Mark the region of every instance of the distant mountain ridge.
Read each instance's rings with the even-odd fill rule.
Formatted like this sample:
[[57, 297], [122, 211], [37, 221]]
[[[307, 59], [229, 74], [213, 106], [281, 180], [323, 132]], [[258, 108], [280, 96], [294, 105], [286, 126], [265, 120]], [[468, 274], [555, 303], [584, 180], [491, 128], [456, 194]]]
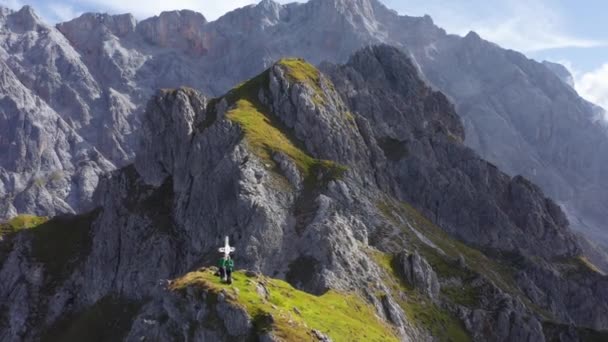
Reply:
[[[314, 63], [326, 61], [343, 62], [356, 50], [368, 44], [385, 43], [400, 47], [409, 53], [428, 82], [451, 97], [465, 125], [467, 145], [511, 175], [521, 174], [531, 179], [564, 206], [574, 228], [582, 230], [599, 241], [607, 241], [604, 225], [607, 220], [608, 187], [605, 175], [608, 168], [608, 154], [596, 151], [606, 151], [608, 140], [605, 126], [598, 122], [596, 108], [582, 99], [547, 66], [530, 60], [516, 52], [502, 49], [472, 33], [463, 38], [448, 34], [433, 24], [432, 18], [400, 16], [375, 0], [320, 0], [283, 5], [267, 0], [233, 11], [211, 23], [193, 11], [172, 11], [138, 22], [130, 15], [87, 14], [55, 27], [47, 26], [28, 6], [17, 12], [2, 10], [2, 58], [17, 80], [61, 117], [80, 136], [114, 165], [123, 166], [134, 158], [137, 130], [145, 102], [159, 88], [190, 86], [210, 95], [218, 95], [247, 78], [255, 75], [283, 56], [300, 56]], [[78, 210], [80, 200], [65, 195], [74, 183], [73, 170], [67, 170], [60, 191], [46, 189], [45, 202], [62, 202], [68, 205], [42, 205], [40, 200], [15, 201], [10, 198], [22, 197], [35, 198], [30, 188], [8, 181], [15, 176], [16, 169], [4, 165], [2, 183], [6, 199], [1, 208], [4, 216], [22, 212], [45, 214]], [[66, 168], [33, 161], [33, 174], [25, 183], [32, 182], [36, 174], [49, 174]], [[31, 154], [39, 154], [38, 147], [30, 146]], [[95, 184], [95, 177], [85, 177], [88, 183]], [[103, 168], [94, 167], [92, 173], [99, 174]], [[5, 149], [13, 142], [3, 142]]]

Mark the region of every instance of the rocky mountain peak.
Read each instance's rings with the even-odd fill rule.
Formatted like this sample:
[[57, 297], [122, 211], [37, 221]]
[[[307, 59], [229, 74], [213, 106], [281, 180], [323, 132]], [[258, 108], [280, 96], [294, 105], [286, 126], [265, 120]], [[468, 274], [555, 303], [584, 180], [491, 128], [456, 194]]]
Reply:
[[281, 8], [282, 6], [281, 4], [275, 1], [271, 0], [261, 0], [256, 6], [257, 8], [262, 9], [268, 11], [275, 11]]
[[28, 5], [24, 5], [19, 11], [15, 12], [16, 16], [17, 16], [24, 19], [30, 19], [38, 21], [41, 19], [35, 11], [34, 8]]
[[195, 131], [194, 126], [196, 120], [204, 120], [207, 102], [206, 98], [194, 90], [187, 88], [180, 88], [173, 90], [161, 90], [149, 101], [143, 122], [141, 136], [140, 150], [137, 156], [136, 165], [143, 178], [150, 184], [160, 185], [168, 177], [179, 174], [179, 169], [184, 167], [183, 162], [187, 145]]
[[174, 10], [172, 11], [167, 11], [161, 12], [161, 14], [152, 18], [148, 19], [161, 25], [165, 25], [169, 28], [174, 28], [183, 27], [191, 25], [203, 25], [207, 23], [207, 21], [203, 14], [192, 10]]
[[482, 37], [476, 32], [474, 31], [470, 31], [465, 35], [464, 40], [464, 41], [473, 43], [475, 42], [479, 42], [483, 41]]
[[236, 9], [227, 13], [212, 24], [216, 26], [222, 31], [229, 33], [235, 30], [244, 34], [255, 34], [252, 32], [257, 32], [262, 31], [269, 27], [273, 27], [289, 17], [289, 6], [281, 4], [271, 0], [264, 0], [255, 5], [251, 5]]
[[[382, 89], [388, 85], [398, 93], [401, 101], [409, 103], [400, 107], [406, 107], [417, 108], [408, 113], [412, 117], [402, 117], [396, 120], [407, 122], [421, 132], [428, 129], [424, 125], [433, 125], [436, 134], [443, 134], [461, 142], [465, 140], [465, 134], [463, 125], [450, 102], [443, 94], [431, 90], [421, 79], [419, 71], [410, 58], [397, 48], [383, 44], [364, 48], [353, 55], [349, 60], [347, 64], [352, 70], [351, 82], [356, 84], [362, 82], [356, 75], [362, 77], [371, 89]], [[426, 98], [426, 103], [420, 108], [420, 98]], [[386, 132], [386, 136], [394, 136], [393, 133]], [[400, 130], [396, 126], [390, 129]]]
[[207, 22], [206, 18], [201, 14], [197, 12], [189, 10], [174, 11], [164, 12], [157, 16], [144, 20], [138, 24], [137, 30], [147, 42], [165, 48], [174, 48], [198, 54], [203, 54], [205, 49], [203, 45], [203, 41], [201, 32], [203, 27]]
[[324, 1], [320, 0], [313, 0], [312, 3], [319, 2], [317, 3], [322, 3], [329, 8], [333, 8], [339, 11], [344, 12], [363, 12], [372, 10], [372, 0], [328, 0]]
[[264, 0], [255, 6], [255, 8], [263, 19], [268, 27], [277, 24], [281, 18], [281, 15], [285, 12], [285, 8], [281, 4], [276, 2], [272, 0]]
[[307, 4], [310, 6], [321, 15], [336, 14], [346, 16], [347, 20], [352, 20], [355, 24], [370, 26], [375, 20], [374, 6], [375, 0], [312, 0]]
[[41, 18], [35, 11], [31, 6], [27, 5], [22, 7], [19, 11], [13, 12], [15, 11], [8, 12], [8, 23], [14, 30], [23, 31], [35, 31], [39, 27], [48, 27]]
[[297, 139], [303, 142], [307, 151], [317, 158], [337, 161], [341, 163], [355, 163], [362, 159], [361, 152], [365, 150], [364, 144], [356, 132], [355, 118], [343, 102], [332, 82], [315, 67], [301, 59], [282, 59], [270, 69], [268, 95], [261, 97], [262, 102], [267, 104], [288, 128], [292, 129]]
[[67, 36], [71, 38], [78, 35], [81, 36], [86, 33], [90, 33], [91, 31], [106, 30], [110, 33], [118, 37], [122, 37], [126, 36], [134, 31], [137, 23], [136, 19], [130, 14], [113, 15], [93, 13], [85, 13], [79, 17], [67, 22], [58, 24], [57, 26], [59, 30]]

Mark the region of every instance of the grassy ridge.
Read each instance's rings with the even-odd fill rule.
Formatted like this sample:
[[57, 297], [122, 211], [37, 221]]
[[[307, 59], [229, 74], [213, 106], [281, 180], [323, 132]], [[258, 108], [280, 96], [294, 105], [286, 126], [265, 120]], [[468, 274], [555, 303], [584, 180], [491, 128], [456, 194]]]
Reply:
[[[315, 95], [313, 101], [318, 105], [322, 105], [326, 103], [326, 96], [321, 85], [324, 80], [323, 79], [319, 70], [304, 60], [299, 58], [286, 58], [279, 61], [277, 64], [286, 71], [286, 75], [291, 82], [303, 84], [315, 91]], [[333, 87], [328, 81], [325, 85], [329, 87]]]
[[[244, 132], [244, 136], [254, 154], [266, 162], [274, 164], [272, 157], [274, 153], [281, 152], [285, 154], [295, 163], [305, 180], [310, 181], [322, 178], [326, 181], [342, 177], [347, 170], [346, 167], [333, 161], [316, 159], [309, 155], [302, 144], [288, 128], [284, 126], [258, 98], [259, 91], [267, 88], [269, 83], [269, 72], [267, 71], [240, 85], [231, 91], [226, 97], [231, 106], [225, 117], [240, 125]], [[300, 82], [307, 83], [310, 77], [314, 77], [314, 73], [311, 68], [318, 74], [317, 70], [306, 62], [297, 62], [298, 66], [307, 65], [307, 67], [302, 67], [305, 71], [294, 71], [293, 77]]]
[[[319, 330], [336, 341], [398, 341], [391, 327], [379, 319], [376, 315], [373, 307], [355, 295], [330, 291], [321, 296], [316, 296], [300, 291], [283, 281], [260, 276], [248, 277], [242, 272], [235, 272], [233, 285], [222, 285], [209, 269], [202, 269], [188, 274], [174, 281], [170, 288], [174, 291], [180, 291], [192, 286], [197, 286], [209, 292], [219, 294], [223, 289], [230, 293], [227, 299], [236, 305], [243, 307], [252, 318], [254, 322], [269, 322], [263, 318], [272, 315], [270, 323], [255, 326], [259, 330], [271, 330], [274, 335], [286, 341], [300, 341], [311, 340], [311, 329]], [[264, 284], [270, 295], [266, 298], [261, 297], [256, 290], [259, 283]]]

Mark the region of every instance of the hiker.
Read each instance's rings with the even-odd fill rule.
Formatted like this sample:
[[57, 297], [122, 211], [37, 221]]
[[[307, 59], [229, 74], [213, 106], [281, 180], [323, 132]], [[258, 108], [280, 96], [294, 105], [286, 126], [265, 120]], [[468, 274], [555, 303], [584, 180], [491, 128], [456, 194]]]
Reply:
[[232, 274], [234, 267], [234, 262], [232, 258], [231, 258], [229, 254], [225, 260], [224, 268], [225, 270], [225, 276], [224, 281], [229, 284], [233, 283], [232, 282]]
[[218, 268], [219, 270], [217, 275], [219, 275], [220, 279], [224, 280], [226, 275], [226, 262], [227, 260], [225, 255], [223, 253], [222, 256], [219, 261], [218, 264]]
[[225, 242], [224, 246], [219, 248], [219, 252], [223, 254], [218, 264], [219, 272], [215, 275], [219, 275], [224, 282], [231, 284], [232, 280], [231, 276], [233, 271], [234, 266], [234, 262], [231, 258], [231, 253], [235, 251], [235, 248], [230, 246], [229, 242], [229, 238], [227, 235], [225, 238]]

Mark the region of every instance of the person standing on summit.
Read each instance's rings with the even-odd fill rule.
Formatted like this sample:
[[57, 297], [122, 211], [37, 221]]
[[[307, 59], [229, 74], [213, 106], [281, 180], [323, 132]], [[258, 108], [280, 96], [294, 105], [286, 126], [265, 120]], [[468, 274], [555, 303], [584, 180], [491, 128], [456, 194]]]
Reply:
[[225, 275], [224, 280], [227, 284], [231, 284], [232, 282], [232, 274], [234, 267], [234, 262], [230, 255], [228, 255], [226, 259], [224, 264], [225, 270]]
[[222, 280], [230, 285], [233, 282], [231, 277], [234, 267], [234, 262], [231, 258], [231, 253], [235, 251], [234, 247], [230, 246], [229, 242], [229, 238], [227, 235], [225, 238], [224, 246], [219, 248], [219, 252], [223, 254], [218, 264], [219, 270], [219, 275]]
[[230, 255], [223, 255], [220, 259], [218, 263], [219, 273], [219, 275], [223, 282], [230, 284], [232, 283], [232, 277], [231, 277], [234, 267], [234, 262]]
[[220, 279], [224, 280], [226, 275], [226, 268], [225, 270], [226, 261], [227, 255], [226, 257], [223, 253], [222, 255], [218, 262], [219, 274]]

